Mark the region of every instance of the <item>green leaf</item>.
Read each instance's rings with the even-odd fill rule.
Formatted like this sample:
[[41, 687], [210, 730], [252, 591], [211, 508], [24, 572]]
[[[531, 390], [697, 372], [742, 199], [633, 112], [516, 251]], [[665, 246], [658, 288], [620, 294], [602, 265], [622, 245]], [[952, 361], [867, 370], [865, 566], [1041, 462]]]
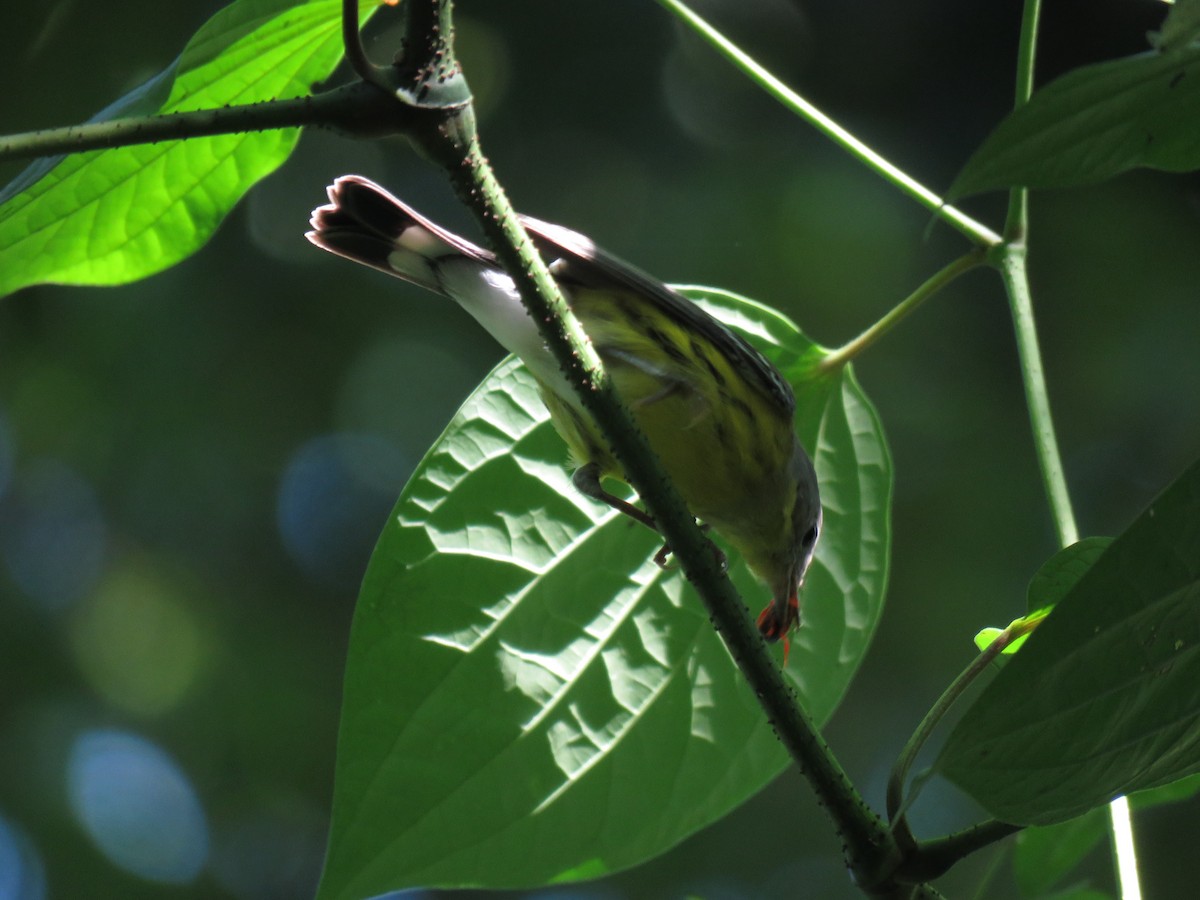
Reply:
[[1108, 814], [1105, 808], [1096, 808], [1078, 817], [1053, 825], [1027, 828], [1017, 835], [1014, 862], [1014, 871], [1022, 896], [1034, 898], [1044, 897], [1084, 860], [1093, 848], [1108, 835]]
[[1188, 45], [1200, 37], [1200, 0], [1175, 0], [1170, 7], [1160, 32], [1149, 34], [1152, 46], [1163, 51], [1171, 51]]
[[[111, 285], [139, 279], [175, 264], [202, 246], [243, 193], [287, 159], [298, 138], [297, 128], [250, 134], [224, 135], [86, 153], [33, 164], [5, 193], [0, 210], [0, 296], [36, 283]], [[167, 113], [302, 96], [318, 81], [330, 75], [342, 55], [339, 0], [239, 0], [215, 15], [195, 34], [180, 58], [165, 71], [99, 115], [98, 120], [160, 111]]]
[[1139, 166], [1175, 172], [1190, 171], [1200, 166], [1200, 124], [1192, 113], [1200, 106], [1200, 47], [1186, 46], [1171, 53], [1149, 53], [1076, 69], [1035, 92], [1028, 103], [1008, 115], [974, 154], [952, 184], [947, 196], [952, 200], [981, 191], [1018, 186], [1037, 188], [1070, 186], [1098, 181]]
[[1041, 895], [1039, 900], [1114, 900], [1111, 894], [1086, 886], [1079, 886], [1070, 888], [1048, 895]]
[[[1007, 630], [995, 627], [985, 627], [975, 635], [974, 642], [978, 650], [984, 651]], [[1024, 644], [1030, 634], [1021, 634], [1000, 651], [1000, 655], [994, 659], [992, 663], [1001, 664], [1006, 662], [1008, 657], [1016, 653]], [[1020, 625], [1025, 622], [1025, 616], [1012, 622], [1009, 627]]]
[[[788, 763], [785, 753], [684, 577], [655, 567], [656, 535], [572, 490], [564, 445], [550, 425], [531, 377], [510, 358], [473, 393], [406, 487], [369, 563], [352, 628], [337, 760], [330, 845], [319, 897], [351, 899], [418, 885], [517, 887], [596, 877], [658, 855], [763, 789]], [[782, 316], [731, 294], [693, 290], [710, 311], [764, 350], [796, 384], [799, 434], [813, 452], [825, 500], [824, 532], [804, 590], [804, 624], [793, 641], [787, 671], [816, 721], [828, 719], [862, 657], [880, 614], [888, 564], [891, 466], [878, 419], [849, 370], [812, 379], [810, 362], [819, 351]], [[754, 609], [767, 603], [766, 593], [734, 555], [730, 575]]]
[[1200, 770], [1200, 621], [1200, 466], [1198, 462], [1179, 478], [1097, 559], [958, 723], [941, 754], [937, 767], [999, 819], [1018, 824], [1050, 824], [1072, 818], [1121, 794], [1166, 784]]
[[[1080, 863], [1095, 846], [1107, 838], [1109, 831], [1109, 816], [1106, 807], [1097, 807], [1076, 818], [1053, 825], [1026, 828], [1017, 835], [1014, 868], [1022, 894], [1028, 897], [1044, 897]], [[1128, 796], [1131, 808], [1138, 810], [1191, 798], [1200, 792], [1200, 774], [1153, 789], [1136, 792]]]
[[1200, 773], [1153, 789], [1137, 792], [1129, 796], [1130, 804], [1134, 809], [1139, 810], [1189, 799], [1200, 793]]
[[1059, 551], [1043, 564], [1032, 578], [1028, 590], [1027, 608], [1031, 614], [1055, 606], [1093, 565], [1114, 539], [1107, 537], [1088, 537]]

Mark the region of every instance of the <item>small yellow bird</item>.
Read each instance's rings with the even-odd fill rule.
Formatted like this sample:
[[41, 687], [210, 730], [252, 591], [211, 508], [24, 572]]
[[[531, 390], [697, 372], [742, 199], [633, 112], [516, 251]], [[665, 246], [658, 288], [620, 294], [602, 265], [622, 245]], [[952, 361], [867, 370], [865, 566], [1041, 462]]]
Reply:
[[[814, 552], [823, 518], [816, 473], [794, 430], [795, 397], [788, 383], [767, 359], [698, 306], [653, 278], [601, 251], [586, 236], [524, 216], [523, 223], [594, 346], [614, 384], [694, 516], [722, 536], [769, 587], [773, 599], [758, 617], [759, 630], [769, 642], [784, 638], [799, 623], [799, 589]], [[478, 320], [506, 349], [521, 358], [538, 383], [555, 427], [579, 466], [572, 481], [580, 491], [655, 529], [654, 520], [644, 511], [602, 488], [602, 477], [622, 478], [622, 472], [605, 440], [566, 381], [521, 302], [511, 280], [491, 254], [429, 221], [373, 182], [358, 176], [343, 176], [328, 189], [330, 204], [314, 209], [308, 238], [317, 246], [451, 298]], [[662, 565], [666, 547], [655, 558]]]

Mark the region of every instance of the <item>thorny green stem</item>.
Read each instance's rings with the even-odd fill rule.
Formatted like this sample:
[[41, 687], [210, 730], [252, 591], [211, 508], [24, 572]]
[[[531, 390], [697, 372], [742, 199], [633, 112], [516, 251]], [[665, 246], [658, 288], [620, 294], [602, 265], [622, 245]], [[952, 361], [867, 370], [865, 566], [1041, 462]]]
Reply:
[[[847, 843], [847, 858], [864, 890], [887, 896], [938, 896], [928, 885], [903, 886], [894, 881], [901, 846], [917, 854], [901, 874], [923, 878], [922, 865], [931, 872], [1010, 832], [1012, 827], [995, 822], [924, 844], [915, 843], [903, 815], [902, 785], [924, 739], [946, 707], [991, 657], [983, 653], [940, 699], [906, 747], [889, 786], [888, 809], [896, 817], [894, 839], [860, 797], [795, 698], [749, 620], [744, 605], [715, 562], [709, 546], [606, 381], [597, 359], [514, 217], [474, 139], [464, 100], [439, 129], [442, 139], [462, 152], [454, 166], [441, 145], [439, 155], [510, 273], [572, 381], [610, 439], [632, 483], [653, 514], [709, 610], [730, 651]], [[0, 142], [0, 159], [51, 155], [210, 135], [309, 125], [331, 127], [358, 137], [415, 130], [407, 100], [427, 110], [451, 110], [446, 93], [423, 104], [428, 94], [395, 92], [381, 70], [368, 61], [358, 36], [356, 3], [344, 0], [343, 31], [348, 59], [363, 82], [312, 97], [226, 108], [88, 124], [9, 137]], [[855, 157], [991, 253], [1009, 292], [1036, 444], [1060, 541], [1065, 547], [1078, 537], [1050, 415], [1025, 268], [1025, 240], [1028, 217], [1027, 192], [1013, 190], [1003, 238], [952, 206], [870, 149], [769, 73], [678, 0], [660, 0], [765, 89]], [[408, 24], [405, 61], [432, 74], [453, 62], [451, 0], [412, 0], [405, 4]], [[937, 290], [980, 262], [972, 252], [946, 266], [873, 326], [826, 358], [823, 369], [841, 365], [869, 346]], [[1040, 0], [1026, 0], [1018, 68], [1017, 105], [1030, 96]], [[1131, 840], [1129, 854], [1118, 853], [1121, 879], [1125, 900], [1140, 897]], [[564, 321], [558, 332], [552, 323], [559, 314]]]
[[[1040, 0], [1025, 0], [1018, 50], [1014, 106], [1019, 107], [1027, 103], [1033, 91], [1038, 30], [1040, 17]], [[1023, 243], [1028, 219], [1028, 189], [1019, 186], [1011, 191], [1004, 233], [1007, 241]]]
[[[573, 388], [610, 443], [627, 478], [645, 504], [693, 584], [735, 661], [763, 706], [778, 735], [833, 818], [845, 844], [847, 861], [861, 887], [893, 893], [891, 875], [899, 861], [893, 840], [884, 825], [861, 798], [794, 694], [747, 613], [746, 607], [721, 568], [711, 548], [606, 377], [599, 360], [529, 240], [480, 149], [474, 134], [465, 127], [447, 123], [416, 136], [420, 149], [443, 166], [466, 206], [471, 210], [507, 272], [511, 275], [528, 311]], [[438, 6], [440, 0], [409, 1], [414, 9]], [[453, 54], [448, 39], [441, 53]]]
[[915, 853], [907, 859], [901, 871], [906, 876], [916, 879], [934, 879], [945, 873], [959, 861], [983, 848], [1017, 833], [1023, 827], [995, 820], [989, 820], [953, 834], [919, 843]]
[[382, 70], [371, 62], [367, 56], [362, 42], [359, 23], [359, 0], [343, 0], [341, 22], [344, 54], [352, 69], [363, 82], [371, 84], [384, 90], [389, 90], [389, 86], [382, 76]]
[[374, 86], [358, 82], [323, 93], [304, 97], [201, 110], [109, 120], [0, 137], [0, 160], [42, 157], [217, 135], [306, 126], [329, 127], [357, 138], [396, 133], [405, 123], [398, 119], [397, 104]]

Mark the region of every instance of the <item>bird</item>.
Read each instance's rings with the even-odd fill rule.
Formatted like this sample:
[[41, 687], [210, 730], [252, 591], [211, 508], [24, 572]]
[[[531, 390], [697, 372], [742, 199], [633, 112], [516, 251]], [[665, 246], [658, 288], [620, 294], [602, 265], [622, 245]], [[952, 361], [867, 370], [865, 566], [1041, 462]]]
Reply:
[[[770, 592], [771, 600], [756, 619], [759, 631], [769, 643], [784, 639], [786, 664], [788, 635], [800, 625], [800, 589], [814, 556], [823, 518], [817, 473], [795, 430], [796, 398], [787, 380], [761, 353], [682, 294], [602, 250], [583, 234], [526, 216], [519, 217], [600, 358], [610, 379], [694, 517], [733, 548]], [[346, 174], [327, 188], [329, 203], [314, 209], [307, 237], [315, 246], [455, 300], [509, 352], [520, 358], [535, 379], [556, 431], [564, 439], [576, 468], [571, 481], [577, 490], [658, 531], [651, 514], [604, 488], [604, 479], [625, 480], [621, 466], [546, 346], [496, 255], [437, 225], [367, 178]], [[663, 546], [654, 560], [664, 566], [669, 547]]]

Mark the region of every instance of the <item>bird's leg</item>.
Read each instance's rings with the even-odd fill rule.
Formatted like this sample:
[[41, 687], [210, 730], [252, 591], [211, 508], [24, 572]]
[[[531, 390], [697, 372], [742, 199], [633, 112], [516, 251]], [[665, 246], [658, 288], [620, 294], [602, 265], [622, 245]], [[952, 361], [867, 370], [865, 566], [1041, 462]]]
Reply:
[[654, 520], [649, 514], [623, 499], [605, 490], [600, 482], [601, 472], [599, 465], [595, 462], [586, 464], [575, 471], [572, 481], [576, 489], [585, 496], [603, 503], [637, 521], [656, 532], [660, 531]]
[[[654, 556], [654, 561], [660, 568], [667, 569], [675, 567], [673, 563], [668, 562], [667, 558], [672, 552], [670, 546], [666, 542]], [[710, 539], [708, 543], [721, 570], [727, 571], [728, 563], [726, 554]], [[707, 536], [712, 526], [707, 523], [699, 523], [700, 530]]]
[[[637, 521], [660, 534], [655, 521], [648, 513], [619, 497], [605, 490], [600, 482], [601, 472], [599, 465], [593, 462], [586, 464], [575, 471], [572, 480], [576, 489], [585, 496], [603, 503]], [[664, 543], [653, 557], [655, 564], [664, 569], [668, 568], [667, 557], [671, 552], [668, 544]]]
[[[583, 495], [603, 503], [635, 520], [660, 534], [656, 523], [648, 513], [619, 497], [605, 490], [600, 482], [601, 472], [599, 465], [595, 463], [588, 463], [576, 470], [572, 478], [573, 485]], [[652, 561], [663, 570], [673, 566], [666, 558], [672, 553], [669, 544], [664, 543], [654, 556]], [[722, 570], [727, 569], [727, 559], [724, 553], [710, 541], [710, 545]], [[706, 522], [699, 526], [706, 535], [711, 528]]]

